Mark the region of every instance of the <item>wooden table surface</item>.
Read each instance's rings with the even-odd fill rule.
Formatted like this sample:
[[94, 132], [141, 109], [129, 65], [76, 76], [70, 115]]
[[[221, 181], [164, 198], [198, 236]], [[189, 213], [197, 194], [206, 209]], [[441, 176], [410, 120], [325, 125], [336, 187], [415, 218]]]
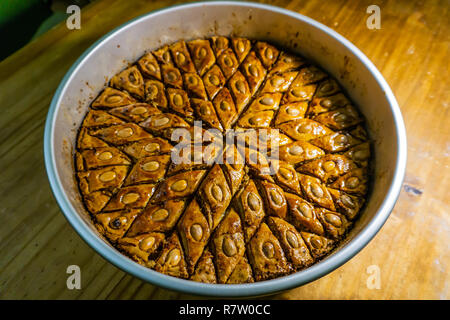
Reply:
[[[288, 1], [263, 1], [302, 13], [334, 29], [355, 44], [374, 62], [394, 91], [402, 111], [408, 133], [408, 160], [406, 176], [400, 197], [390, 218], [374, 239], [355, 257], [343, 266], [319, 280], [272, 297], [276, 299], [450, 299], [450, 250], [449, 181], [450, 123], [449, 118], [450, 4], [448, 0], [438, 1], [320, 1], [292, 0]], [[99, 0], [82, 9], [81, 29], [71, 31], [62, 23], [0, 63], [0, 215], [0, 299], [176, 299], [197, 297], [166, 290], [143, 282], [117, 269], [94, 252], [75, 232], [64, 218], [52, 195], [45, 172], [42, 146], [44, 123], [51, 99], [58, 84], [75, 59], [96, 40], [108, 31], [132, 18], [158, 8], [177, 3], [172, 1], [126, 0]], [[366, 26], [367, 6], [377, 4], [381, 10], [381, 30], [369, 30]], [[66, 285], [68, 265], [78, 265], [81, 269], [81, 290], [69, 290]], [[373, 270], [380, 270], [380, 289], [375, 289], [369, 285]]]

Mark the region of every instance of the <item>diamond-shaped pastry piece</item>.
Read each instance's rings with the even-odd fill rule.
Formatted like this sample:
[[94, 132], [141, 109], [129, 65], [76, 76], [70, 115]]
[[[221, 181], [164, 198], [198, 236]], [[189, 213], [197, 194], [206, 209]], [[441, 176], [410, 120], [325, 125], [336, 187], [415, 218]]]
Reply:
[[241, 71], [247, 79], [252, 95], [257, 91], [264, 80], [266, 76], [267, 72], [263, 66], [261, 62], [257, 57], [254, 51], [251, 51], [242, 63], [240, 67]]
[[330, 96], [338, 93], [342, 90], [338, 84], [334, 79], [329, 78], [319, 83], [317, 89], [316, 96], [320, 98], [323, 97]]
[[161, 111], [157, 108], [155, 106], [144, 103], [138, 103], [130, 105], [121, 107], [114, 108], [108, 111], [112, 114], [116, 116], [132, 122], [140, 122], [144, 120], [150, 116], [154, 114], [161, 113]]
[[88, 113], [83, 121], [83, 126], [87, 128], [90, 128], [102, 126], [108, 126], [118, 124], [122, 124], [125, 122], [124, 121], [104, 111], [100, 110], [96, 110], [92, 109]]
[[365, 201], [364, 198], [353, 195], [348, 194], [342, 191], [336, 189], [328, 188], [329, 191], [334, 201], [336, 207], [338, 211], [344, 214], [349, 220], [353, 220], [358, 214]]
[[331, 152], [340, 152], [348, 150], [350, 148], [363, 142], [363, 141], [355, 138], [351, 135], [347, 133], [341, 132], [337, 132], [325, 135], [310, 140], [309, 142], [314, 145], [326, 151]]
[[129, 166], [110, 166], [107, 167], [81, 172], [78, 173], [80, 189], [83, 194], [88, 194], [100, 190], [104, 190], [113, 191], [121, 186], [126, 176]]
[[149, 200], [153, 193], [155, 188], [155, 184], [143, 184], [139, 185], [121, 188], [111, 199], [107, 205], [103, 210], [104, 212], [111, 211], [115, 211], [124, 209], [129, 208], [144, 208]]
[[319, 209], [316, 209], [313, 205], [297, 195], [289, 193], [285, 193], [286, 198], [289, 206], [289, 221], [299, 230], [311, 232], [322, 235], [324, 234], [324, 228], [319, 219]]
[[326, 255], [327, 254], [334, 248], [335, 242], [332, 240], [322, 236], [306, 232], [301, 232], [301, 234], [310, 251], [312, 256], [316, 259], [318, 259]]
[[177, 227], [182, 245], [184, 249], [185, 257], [190, 274], [194, 271], [195, 266], [201, 255], [209, 239], [211, 231], [207, 220], [203, 214], [197, 201], [193, 199], [178, 222]]
[[282, 95], [281, 93], [263, 93], [254, 99], [252, 103], [250, 105], [248, 109], [248, 111], [254, 111], [252, 112], [271, 110], [275, 111], [278, 110], [280, 102]]
[[156, 59], [153, 54], [149, 52], [150, 53], [147, 53], [143, 56], [137, 61], [137, 64], [143, 76], [147, 78], [156, 78], [157, 80], [161, 80], [161, 73], [159, 65]]
[[126, 92], [109, 87], [106, 87], [104, 91], [92, 102], [92, 108], [97, 109], [106, 109], [123, 106], [131, 104], [137, 101]]
[[215, 109], [223, 128], [228, 130], [232, 125], [236, 119], [236, 108], [234, 104], [233, 100], [229, 91], [227, 88], [223, 88], [216, 96], [213, 101]]
[[219, 36], [213, 36], [215, 37], [211, 37], [212, 48], [217, 58], [218, 57], [219, 57], [223, 51], [229, 48], [229, 39], [225, 37]]
[[298, 71], [290, 71], [292, 72], [270, 74], [272, 75], [268, 76], [266, 81], [261, 91], [262, 93], [267, 92], [279, 92], [283, 93], [287, 91], [289, 88], [291, 84], [296, 77], [298, 73]]
[[167, 173], [170, 175], [183, 171], [187, 171], [197, 169], [204, 169], [210, 167], [221, 154], [222, 150], [223, 151], [221, 147], [215, 144], [203, 145], [190, 145], [190, 144], [178, 149], [171, 154], [171, 159], [172, 161], [170, 165]]
[[77, 145], [78, 149], [84, 150], [85, 149], [89, 149], [103, 147], [108, 147], [109, 145], [105, 142], [89, 134], [87, 129], [85, 128], [81, 128], [77, 138]]
[[231, 42], [232, 48], [233, 48], [239, 63], [241, 63], [250, 51], [251, 49], [251, 44], [250, 40], [243, 38], [231, 38]]
[[204, 86], [203, 81], [200, 76], [195, 73], [185, 73], [183, 76], [185, 86], [188, 93], [193, 96], [196, 97], [200, 98], [204, 100], [207, 100], [207, 94]]
[[225, 77], [219, 67], [220, 66], [214, 65], [209, 71], [204, 74], [203, 78], [203, 82], [206, 90], [211, 100], [215, 97], [218, 92], [222, 89], [225, 84], [226, 80]]
[[126, 69], [116, 75], [112, 78], [110, 83], [114, 87], [118, 89], [125, 90], [131, 94], [131, 95], [136, 96], [140, 98], [144, 98], [144, 81], [142, 75], [139, 70], [135, 65], [131, 67]]
[[89, 133], [92, 135], [102, 139], [103, 140], [114, 145], [121, 145], [136, 141], [145, 138], [151, 138], [152, 136], [141, 128], [141, 127], [133, 123], [128, 123], [122, 124], [99, 129]]
[[154, 183], [158, 182], [163, 179], [170, 161], [170, 155], [166, 154], [167, 155], [156, 155], [142, 158], [137, 161], [131, 170], [125, 182], [125, 186], [133, 185], [141, 183]]
[[145, 101], [148, 103], [152, 103], [159, 107], [163, 108], [167, 108], [168, 104], [167, 99], [165, 95], [165, 91], [163, 83], [159, 81], [155, 80], [145, 80]]
[[240, 259], [244, 255], [245, 249], [244, 236], [242, 230], [241, 221], [238, 214], [232, 209], [231, 209], [217, 228], [212, 238], [212, 245], [215, 258], [216, 270], [219, 283], [225, 283], [235, 268]]
[[286, 219], [288, 210], [287, 202], [285, 197], [285, 193], [282, 188], [275, 184], [267, 181], [261, 180], [259, 183], [260, 194], [262, 195], [265, 201], [266, 206], [266, 211], [267, 215], [276, 216], [283, 219]]
[[312, 118], [312, 119], [325, 125], [329, 127], [334, 130], [342, 130], [356, 125], [362, 122], [363, 120], [359, 115], [355, 108], [351, 105], [347, 105], [346, 107], [341, 108], [331, 111], [319, 114]]
[[228, 284], [253, 283], [254, 281], [253, 273], [250, 265], [245, 255], [241, 257], [233, 271], [227, 281], [227, 285]]
[[84, 195], [84, 203], [89, 212], [90, 212], [95, 215], [96, 214], [100, 212], [105, 206], [107, 204], [111, 197], [109, 192], [107, 191], [97, 191]]
[[155, 269], [157, 271], [171, 276], [188, 279], [189, 275], [187, 269], [187, 265], [184, 256], [180, 241], [175, 231], [165, 242], [163, 248], [159, 257], [156, 262]]
[[261, 197], [253, 180], [250, 180], [246, 186], [236, 195], [235, 199], [235, 203], [236, 209], [240, 216], [243, 226], [244, 233], [246, 241], [249, 241], [258, 228], [261, 222], [265, 215], [263, 205], [263, 201]]
[[191, 280], [204, 283], [210, 283], [214, 284], [217, 283], [216, 273], [214, 264], [213, 260], [213, 256], [209, 250], [205, 249], [196, 266], [195, 270], [189, 279]]
[[241, 113], [246, 106], [250, 100], [251, 96], [250, 89], [246, 79], [240, 71], [237, 71], [230, 79], [228, 83], [228, 87], [234, 99], [238, 113]]
[[191, 101], [196, 114], [198, 114], [202, 121], [205, 121], [208, 125], [221, 131], [223, 131], [223, 128], [219, 120], [213, 104], [209, 101], [201, 100], [203, 99], [192, 98]]
[[122, 238], [138, 215], [141, 210], [130, 209], [132, 210], [126, 210], [104, 213], [100, 213], [95, 216], [96, 226], [99, 232], [104, 235], [112, 242], [116, 242], [121, 238]]
[[307, 200], [325, 208], [335, 211], [334, 203], [328, 190], [325, 185], [321, 183], [320, 179], [306, 175], [298, 173], [300, 184], [302, 188], [303, 193]]
[[307, 114], [309, 116], [313, 116], [325, 112], [331, 111], [340, 108], [344, 107], [351, 102], [341, 93], [339, 93], [334, 95], [325, 97], [314, 97], [310, 104]]
[[283, 73], [289, 71], [296, 70], [305, 64], [306, 62], [302, 57], [293, 55], [289, 53], [283, 52], [281, 52], [279, 58], [271, 70], [269, 74], [279, 73]]
[[298, 75], [294, 82], [298, 85], [306, 85], [318, 82], [323, 80], [327, 78], [327, 74], [317, 67], [312, 65], [303, 68], [300, 70]]
[[168, 88], [167, 91], [169, 102], [170, 108], [175, 112], [182, 115], [183, 116], [188, 120], [192, 120], [193, 118], [193, 110], [191, 106], [190, 105], [189, 98], [187, 94], [184, 90], [178, 89]]
[[297, 171], [303, 173], [308, 174], [314, 176], [318, 178], [324, 183], [330, 183], [332, 182], [342, 175], [356, 168], [356, 165], [348, 158], [342, 155], [336, 154], [327, 154], [321, 158], [308, 162], [297, 167]]
[[139, 159], [141, 158], [158, 154], [166, 154], [172, 151], [173, 147], [167, 140], [157, 137], [149, 138], [140, 140], [127, 145], [123, 147], [123, 151], [135, 159]]
[[173, 176], [167, 178], [160, 183], [154, 195], [151, 200], [154, 203], [170, 199], [182, 198], [186, 197], [190, 195], [197, 190], [198, 185], [206, 172], [206, 170], [195, 170], [193, 171], [180, 173]]
[[130, 159], [118, 149], [113, 147], [104, 147], [100, 148], [85, 150], [80, 152], [80, 157], [77, 158], [77, 167], [79, 171], [83, 171], [92, 169], [100, 167], [116, 165], [130, 165], [131, 163]]
[[198, 192], [199, 202], [206, 211], [209, 224], [211, 229], [215, 229], [223, 217], [232, 197], [231, 191], [229, 187], [223, 172], [219, 164], [215, 164], [203, 181], [199, 188]]
[[195, 66], [194, 65], [191, 59], [190, 54], [186, 45], [185, 41], [178, 41], [170, 46], [169, 48], [172, 54], [174, 60], [176, 64], [182, 71], [187, 72], [196, 72]]
[[333, 131], [325, 126], [315, 121], [308, 119], [296, 119], [298, 120], [290, 121], [276, 126], [287, 135], [296, 140], [300, 140], [307, 141], [315, 138], [324, 136], [333, 133]]
[[216, 60], [212, 49], [210, 45], [208, 40], [204, 40], [198, 39], [199, 40], [194, 40], [187, 43], [189, 49], [191, 53], [191, 57], [199, 75], [201, 76], [214, 64]]
[[265, 68], [270, 68], [274, 64], [278, 57], [280, 52], [277, 48], [265, 42], [258, 41], [255, 45], [255, 49]]
[[238, 126], [242, 128], [269, 128], [269, 127], [274, 115], [274, 111], [270, 110], [262, 111], [254, 111], [249, 109], [240, 117], [238, 122]]
[[295, 166], [300, 163], [306, 161], [315, 159], [325, 155], [325, 152], [321, 149], [307, 142], [303, 141], [296, 141], [287, 145], [281, 146], [279, 150], [279, 159], [288, 163]]
[[313, 263], [314, 261], [310, 253], [308, 248], [303, 240], [300, 233], [290, 224], [284, 220], [276, 217], [268, 217], [268, 223], [269, 227], [278, 239], [286, 255], [288, 260], [291, 262], [295, 269], [301, 269], [307, 267]]
[[284, 95], [283, 98], [283, 104], [302, 101], [311, 101], [316, 91], [317, 86], [316, 84], [302, 85], [295, 85], [293, 84]]
[[231, 48], [228, 48], [223, 51], [221, 55], [217, 57], [217, 63], [220, 67], [226, 79], [228, 79], [237, 71], [239, 64], [239, 63], [236, 56]]
[[354, 194], [361, 196], [365, 195], [367, 193], [368, 185], [368, 174], [366, 168], [358, 168], [351, 171], [340, 177], [334, 182], [330, 186], [331, 188], [338, 189], [347, 193]]
[[370, 144], [367, 142], [355, 146], [346, 151], [344, 154], [346, 156], [350, 159], [352, 159], [355, 163], [361, 167], [367, 167], [371, 155], [370, 148]]
[[277, 166], [278, 164], [276, 175], [275, 173], [275, 178], [277, 182], [280, 186], [298, 194], [301, 194], [301, 190], [297, 174], [293, 166], [283, 161], [278, 161]]
[[128, 237], [126, 236], [118, 240], [117, 244], [118, 248], [125, 252], [129, 256], [134, 260], [143, 265], [148, 266], [151, 259], [156, 258], [156, 256], [163, 243], [166, 236], [162, 233], [153, 232], [155, 233], [149, 233], [143, 234], [133, 237]]
[[249, 169], [251, 173], [261, 178], [266, 179], [273, 182], [271, 175], [275, 173], [275, 167], [271, 163], [269, 156], [264, 152], [259, 152], [258, 150], [250, 148], [246, 148], [238, 151], [245, 157], [245, 162]]
[[345, 215], [332, 211], [322, 208], [318, 209], [318, 215], [319, 219], [324, 227], [328, 236], [332, 239], [339, 240], [346, 232], [351, 224], [346, 218]]
[[173, 65], [173, 62], [172, 57], [170, 53], [169, 47], [166, 45], [159, 49], [152, 52], [152, 53], [159, 62], [163, 64], [169, 65]]
[[245, 160], [239, 152], [234, 144], [227, 147], [223, 154], [223, 162], [222, 167], [225, 177], [226, 178], [232, 194], [236, 193], [240, 186], [246, 173], [244, 164]]
[[185, 201], [175, 200], [170, 200], [154, 205], [149, 204], [142, 212], [134, 222], [126, 235], [132, 237], [143, 233], [156, 232], [168, 232], [174, 228], [185, 207]]
[[170, 86], [181, 89], [183, 86], [183, 80], [179, 69], [178, 69], [172, 65], [167, 65], [163, 64], [161, 67], [162, 78], [165, 85]]
[[247, 252], [249, 260], [253, 267], [255, 274], [255, 279], [258, 281], [266, 280], [280, 276], [290, 272], [291, 271], [287, 262], [285, 255], [277, 238], [273, 234], [265, 223], [262, 223], [259, 229], [248, 244]]
[[180, 117], [174, 114], [168, 113], [161, 113], [163, 114], [158, 114], [151, 116], [144, 121], [139, 124], [146, 129], [157, 135], [162, 135], [170, 140], [171, 134], [167, 129], [174, 128], [188, 128], [191, 126], [187, 122]]

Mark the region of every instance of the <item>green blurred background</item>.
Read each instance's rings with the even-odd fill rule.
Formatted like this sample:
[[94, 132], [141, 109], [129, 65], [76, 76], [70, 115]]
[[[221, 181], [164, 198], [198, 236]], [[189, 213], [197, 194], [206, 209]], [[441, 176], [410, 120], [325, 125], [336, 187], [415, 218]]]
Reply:
[[66, 10], [68, 6], [74, 4], [82, 7], [94, 0], [74, 0], [70, 1], [62, 0], [0, 0], [0, 34], [2, 41], [0, 48], [0, 61], [4, 59], [37, 37], [68, 17]]

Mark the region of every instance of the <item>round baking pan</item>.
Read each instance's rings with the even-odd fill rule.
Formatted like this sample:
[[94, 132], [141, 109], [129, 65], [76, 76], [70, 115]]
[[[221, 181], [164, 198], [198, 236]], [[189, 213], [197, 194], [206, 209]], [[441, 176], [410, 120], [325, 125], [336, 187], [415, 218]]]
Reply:
[[[300, 286], [323, 276], [342, 265], [364, 248], [380, 229], [390, 215], [400, 191], [405, 171], [407, 149], [404, 123], [394, 95], [383, 77], [370, 60], [348, 40], [329, 28], [303, 15], [273, 6], [243, 2], [214, 1], [185, 4], [151, 12], [128, 22], [110, 32], [96, 42], [79, 57], [62, 80], [53, 98], [47, 117], [44, 138], [44, 152], [46, 169], [53, 193], [65, 217], [82, 238], [96, 251], [115, 266], [143, 280], [159, 286], [193, 294], [228, 297], [265, 295]], [[238, 36], [269, 41], [278, 46], [298, 53], [315, 62], [338, 80], [366, 118], [368, 131], [373, 142], [374, 168], [372, 187], [366, 206], [348, 236], [334, 252], [316, 264], [304, 270], [276, 279], [248, 284], [229, 285], [219, 284], [205, 284], [171, 277], [141, 266], [120, 253], [99, 235], [82, 203], [74, 174], [73, 155], [77, 130], [92, 100], [105, 86], [105, 76], [110, 77], [125, 67], [128, 62], [137, 60], [144, 52], [181, 39], [186, 40], [209, 37], [215, 35]]]

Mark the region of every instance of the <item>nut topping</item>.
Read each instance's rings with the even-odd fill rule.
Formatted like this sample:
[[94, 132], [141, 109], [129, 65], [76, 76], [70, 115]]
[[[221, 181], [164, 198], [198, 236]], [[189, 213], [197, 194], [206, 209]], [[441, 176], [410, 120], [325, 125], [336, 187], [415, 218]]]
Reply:
[[143, 239], [139, 242], [139, 248], [144, 251], [146, 251], [152, 248], [155, 243], [156, 239], [154, 238], [156, 237], [150, 236]]
[[145, 171], [150, 172], [152, 172], [158, 170], [160, 166], [159, 162], [155, 161], [150, 161], [145, 163], [140, 167]]
[[342, 222], [339, 216], [332, 214], [325, 214], [325, 217], [324, 217], [326, 221], [336, 227], [340, 227], [342, 224]]
[[173, 249], [168, 253], [165, 261], [168, 265], [173, 267], [178, 265], [180, 263], [181, 259], [181, 253], [179, 249], [175, 248], [176, 249]]
[[116, 135], [121, 138], [126, 138], [131, 137], [134, 133], [132, 128], [126, 127], [128, 128], [125, 128], [121, 129], [116, 132]]
[[247, 198], [247, 202], [250, 209], [250, 210], [254, 211], [258, 211], [260, 208], [260, 201], [258, 197], [253, 193], [252, 192], [248, 194]]
[[311, 186], [311, 190], [314, 196], [318, 197], [319, 198], [323, 197], [324, 193], [320, 185], [316, 184], [317, 183], [312, 183]]
[[144, 146], [144, 150], [147, 152], [151, 153], [157, 151], [161, 150], [160, 149], [160, 145], [157, 143], [148, 143], [148, 144]]
[[262, 247], [263, 254], [268, 258], [270, 259], [274, 257], [275, 253], [274, 245], [270, 242], [265, 242]]
[[230, 257], [234, 256], [237, 252], [237, 249], [235, 243], [231, 237], [232, 236], [226, 235], [223, 240], [222, 245], [222, 249], [225, 255], [229, 257]]
[[186, 180], [178, 180], [171, 185], [170, 189], [176, 192], [180, 192], [185, 190], [186, 189], [188, 185]]
[[286, 233], [286, 239], [289, 244], [292, 248], [298, 248], [299, 246], [299, 242], [297, 236], [293, 231], [289, 230]]
[[108, 171], [103, 173], [99, 176], [99, 180], [103, 182], [108, 182], [114, 180], [116, 177], [116, 173], [113, 171]]
[[113, 155], [112, 153], [108, 151], [105, 151], [103, 152], [99, 154], [98, 154], [97, 158], [100, 160], [104, 161], [112, 159]]
[[167, 209], [161, 208], [154, 212], [151, 216], [152, 220], [157, 222], [165, 220], [169, 215], [169, 213]]
[[140, 195], [138, 193], [130, 192], [122, 196], [121, 201], [122, 203], [126, 204], [130, 204], [136, 202], [140, 197]]
[[194, 240], [199, 241], [202, 239], [203, 235], [203, 229], [201, 225], [199, 224], [194, 224], [190, 227], [189, 231], [191, 235]]
[[272, 200], [277, 206], [280, 206], [283, 202], [283, 198], [279, 191], [275, 189], [271, 189], [269, 193]]
[[216, 184], [214, 184], [211, 188], [211, 193], [214, 199], [215, 199], [219, 202], [223, 200], [223, 192], [220, 186]]

